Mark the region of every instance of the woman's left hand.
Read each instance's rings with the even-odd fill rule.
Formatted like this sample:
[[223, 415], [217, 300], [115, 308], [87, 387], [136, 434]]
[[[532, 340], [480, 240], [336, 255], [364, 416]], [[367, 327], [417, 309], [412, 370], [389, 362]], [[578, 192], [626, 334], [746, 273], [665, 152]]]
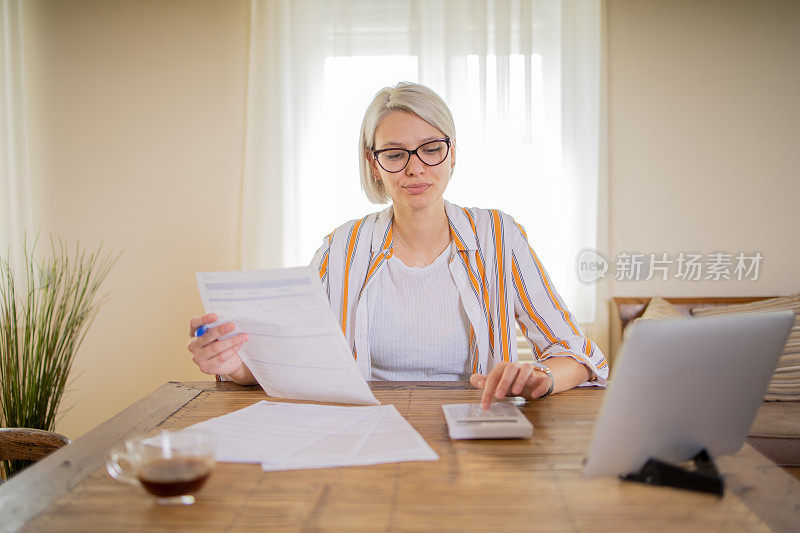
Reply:
[[527, 399], [535, 399], [545, 394], [550, 386], [550, 378], [544, 373], [536, 370], [529, 364], [516, 362], [512, 363], [503, 361], [493, 368], [488, 376], [476, 373], [470, 377], [470, 383], [477, 388], [483, 390], [481, 405], [483, 409], [488, 409], [495, 398], [502, 398], [508, 396], [521, 396]]

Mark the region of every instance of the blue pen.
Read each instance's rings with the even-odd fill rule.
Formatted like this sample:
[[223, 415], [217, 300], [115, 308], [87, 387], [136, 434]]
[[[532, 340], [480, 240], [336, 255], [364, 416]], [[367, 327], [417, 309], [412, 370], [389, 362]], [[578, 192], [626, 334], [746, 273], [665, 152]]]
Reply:
[[202, 325], [196, 329], [195, 333], [195, 337], [200, 337], [204, 334], [206, 333], [207, 329], [208, 329], [206, 325]]

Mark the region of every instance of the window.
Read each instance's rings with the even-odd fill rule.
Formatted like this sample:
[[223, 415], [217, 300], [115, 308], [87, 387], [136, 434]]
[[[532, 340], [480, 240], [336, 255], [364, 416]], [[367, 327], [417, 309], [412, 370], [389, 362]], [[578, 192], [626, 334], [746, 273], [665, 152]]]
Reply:
[[[271, 194], [281, 190], [281, 204], [267, 217], [243, 214], [243, 251], [271, 245], [274, 249], [242, 258], [245, 267], [307, 264], [325, 235], [344, 222], [386, 207], [369, 203], [360, 189], [357, 142], [362, 115], [377, 89], [403, 81], [416, 81], [430, 86], [447, 101], [453, 112], [457, 128], [456, 171], [444, 198], [459, 205], [498, 208], [511, 214], [527, 231], [529, 238], [565, 300], [583, 323], [594, 320], [594, 289], [578, 282], [574, 264], [579, 251], [596, 243], [597, 181], [597, 123], [599, 92], [599, 8], [594, 1], [565, 6], [558, 0], [381, 1], [375, 0], [326, 1], [266, 2], [263, 13], [255, 12], [251, 52], [251, 98], [260, 97], [264, 112], [258, 110], [259, 100], [252, 101], [248, 121], [269, 119], [273, 133], [258, 143], [258, 123], [249, 135], [252, 158], [264, 158], [268, 164], [250, 164], [244, 200], [252, 203], [248, 211], [255, 214]], [[270, 239], [277, 227], [280, 243]]]

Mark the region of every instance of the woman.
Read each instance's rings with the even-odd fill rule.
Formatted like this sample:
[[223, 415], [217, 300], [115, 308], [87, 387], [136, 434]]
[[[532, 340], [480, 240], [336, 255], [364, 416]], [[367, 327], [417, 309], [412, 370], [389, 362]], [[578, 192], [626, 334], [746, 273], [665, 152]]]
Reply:
[[[391, 202], [389, 209], [346, 223], [328, 235], [312, 261], [365, 379], [406, 380], [468, 380], [483, 391], [482, 404], [487, 409], [494, 399], [516, 394], [532, 400], [587, 383], [604, 385], [609, 369], [600, 349], [582, 334], [575, 319], [558, 296], [538, 258], [528, 244], [525, 232], [511, 217], [499, 211], [459, 207], [442, 199], [456, 163], [456, 132], [450, 109], [435, 92], [419, 84], [403, 83], [379, 91], [365, 113], [360, 135], [362, 188], [373, 203]], [[243, 385], [257, 383], [238, 355], [237, 350], [247, 339], [246, 333], [224, 340], [218, 339], [234, 329], [233, 323], [221, 324], [187, 343], [195, 363], [207, 374], [224, 374]], [[534, 365], [518, 363], [513, 321], [515, 317], [533, 347], [538, 361]], [[190, 320], [190, 331], [218, 319], [211, 314]]]

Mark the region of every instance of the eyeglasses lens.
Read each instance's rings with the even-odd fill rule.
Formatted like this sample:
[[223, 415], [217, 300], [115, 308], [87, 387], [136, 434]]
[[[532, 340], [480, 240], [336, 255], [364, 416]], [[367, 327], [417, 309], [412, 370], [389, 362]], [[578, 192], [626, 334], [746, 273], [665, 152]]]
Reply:
[[[434, 166], [442, 163], [447, 156], [449, 148], [446, 142], [442, 140], [438, 140], [426, 143], [417, 148], [416, 153], [422, 162], [429, 166]], [[406, 150], [400, 149], [393, 149], [381, 152], [378, 156], [378, 161], [383, 168], [389, 172], [397, 172], [404, 169], [410, 157], [410, 153]]]

